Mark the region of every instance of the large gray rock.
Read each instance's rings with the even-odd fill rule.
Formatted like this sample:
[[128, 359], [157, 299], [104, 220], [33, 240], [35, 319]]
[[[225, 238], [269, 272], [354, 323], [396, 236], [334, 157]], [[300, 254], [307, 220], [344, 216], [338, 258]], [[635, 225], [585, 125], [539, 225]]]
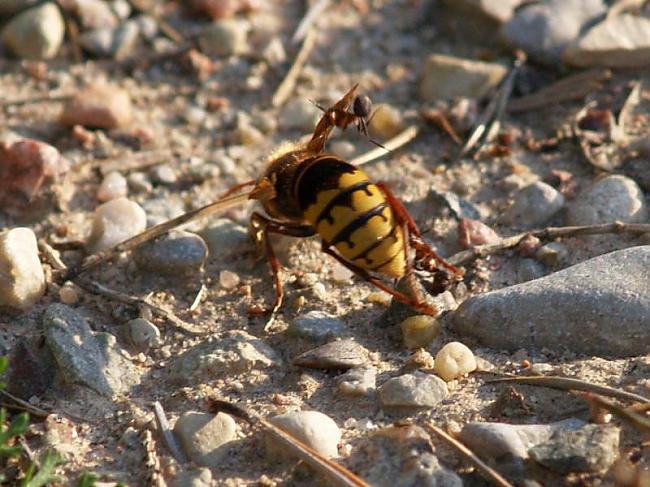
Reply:
[[453, 326], [456, 333], [475, 338], [486, 346], [514, 351], [520, 349], [567, 349], [576, 353], [606, 356], [630, 356], [649, 353], [650, 344], [650, 246], [638, 246], [600, 256], [542, 278], [470, 298], [457, 309], [453, 316]]

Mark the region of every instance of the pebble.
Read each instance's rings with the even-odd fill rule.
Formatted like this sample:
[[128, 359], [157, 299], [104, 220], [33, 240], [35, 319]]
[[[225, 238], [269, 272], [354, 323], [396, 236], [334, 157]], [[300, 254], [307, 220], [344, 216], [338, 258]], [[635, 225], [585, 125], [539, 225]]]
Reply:
[[633, 180], [624, 176], [612, 175], [599, 180], [590, 187], [580, 192], [568, 208], [567, 215], [567, 220], [570, 225], [589, 225], [614, 222], [618, 220], [629, 223], [646, 222], [648, 218], [648, 212], [643, 192]]
[[112, 129], [127, 126], [133, 118], [133, 110], [131, 100], [128, 92], [113, 85], [94, 83], [76, 93], [74, 97], [65, 103], [60, 118], [61, 123], [67, 126], [81, 125], [88, 128], [97, 128]]
[[[335, 421], [328, 416], [317, 411], [297, 411], [276, 416], [269, 419], [272, 424], [293, 436], [327, 458], [333, 458], [338, 456], [338, 445], [341, 440], [341, 432]], [[273, 435], [266, 434], [266, 447], [267, 455], [272, 459], [285, 458], [287, 450], [283, 442], [279, 442]]]
[[39, 258], [36, 235], [30, 228], [18, 227], [0, 233], [0, 305], [8, 306], [22, 310], [28, 310], [44, 295], [46, 288], [45, 276]]
[[499, 235], [492, 228], [478, 220], [464, 218], [460, 220], [458, 228], [459, 238], [460, 245], [464, 248], [469, 248], [475, 246], [490, 244], [494, 244], [500, 240]]
[[43, 318], [45, 342], [55, 358], [59, 374], [65, 382], [84, 386], [104, 396], [110, 397], [114, 394], [126, 393], [139, 382], [139, 377], [133, 364], [127, 360], [117, 346], [115, 336], [105, 333], [94, 333], [84, 318], [73, 309], [63, 304], [55, 303], [48, 307]]
[[175, 170], [168, 164], [161, 164], [156, 166], [151, 169], [150, 174], [151, 178], [155, 183], [163, 185], [171, 185], [177, 182], [178, 176]]
[[175, 423], [173, 431], [188, 458], [193, 462], [199, 465], [208, 467], [216, 470], [222, 468], [224, 460], [229, 453], [237, 436], [237, 426], [235, 420], [230, 416], [221, 412], [216, 415], [200, 412], [190, 411], [182, 414]]
[[245, 146], [250, 146], [263, 145], [266, 141], [266, 137], [260, 130], [255, 127], [249, 122], [240, 120], [237, 127], [237, 131], [239, 136], [240, 143]]
[[391, 105], [383, 103], [385, 104], [379, 104], [373, 108], [372, 116], [369, 125], [369, 129], [372, 134], [378, 136], [380, 139], [385, 140], [392, 138], [404, 130], [405, 126], [402, 114], [399, 110]]
[[458, 379], [477, 369], [477, 363], [473, 353], [467, 346], [459, 342], [450, 342], [441, 348], [436, 355], [435, 360], [434, 370], [444, 381], [448, 382], [455, 379]]
[[116, 27], [118, 24], [118, 19], [108, 3], [101, 0], [73, 0], [69, 3], [71, 8], [80, 22], [81, 30], [88, 30], [103, 27]]
[[67, 281], [59, 290], [59, 298], [62, 303], [68, 305], [72, 305], [76, 304], [79, 300], [79, 293], [76, 287], [73, 282]]
[[145, 352], [152, 348], [158, 348], [161, 344], [161, 334], [159, 328], [149, 321], [143, 318], [137, 318], [127, 322], [124, 326], [125, 330], [125, 334], [129, 343], [137, 350], [140, 352]]
[[214, 486], [212, 474], [210, 468], [200, 468], [196, 469], [178, 472], [173, 478], [171, 482], [171, 487], [210, 487]]
[[0, 180], [4, 182], [0, 187], [0, 202], [15, 204], [23, 206], [36, 198], [44, 186], [58, 179], [70, 169], [70, 162], [62, 156], [56, 148], [46, 143], [37, 140], [25, 138], [18, 138], [11, 141], [0, 141]]
[[127, 0], [110, 0], [109, 3], [110, 8], [115, 14], [119, 20], [124, 20], [128, 18], [131, 14], [132, 10], [131, 6]]
[[465, 300], [452, 316], [454, 331], [463, 336], [475, 338], [484, 346], [513, 351], [523, 348], [530, 351], [546, 348], [559, 351], [568, 350], [574, 353], [610, 357], [621, 357], [645, 354], [650, 344], [647, 318], [650, 314], [650, 246], [639, 246], [602, 255], [536, 280], [475, 296]]
[[222, 257], [225, 255], [239, 254], [252, 248], [253, 244], [252, 240], [246, 228], [228, 219], [222, 218], [216, 220], [209, 226], [199, 231], [199, 233], [206, 243], [208, 247], [210, 255]]
[[141, 172], [133, 172], [128, 175], [127, 179], [129, 188], [135, 192], [140, 193], [149, 193], [153, 190], [153, 186], [148, 177], [145, 173]]
[[97, 57], [101, 57], [114, 58], [118, 60], [129, 57], [134, 51], [140, 36], [140, 32], [139, 23], [134, 20], [129, 20], [116, 27], [102, 27], [83, 32], [79, 37], [79, 41], [84, 50]]
[[367, 365], [352, 368], [345, 373], [336, 378], [338, 389], [342, 394], [350, 396], [367, 396], [376, 390], [376, 383], [377, 369], [373, 366]]
[[127, 196], [128, 192], [128, 187], [126, 178], [120, 173], [116, 171], [112, 171], [105, 176], [98, 190], [97, 197], [99, 201], [104, 202], [118, 198]]
[[428, 198], [435, 206], [450, 210], [455, 219], [464, 219], [480, 220], [481, 215], [477, 207], [468, 201], [462, 198], [455, 193], [447, 191], [439, 191], [433, 186], [429, 189]]
[[214, 22], [203, 30], [199, 37], [199, 44], [203, 53], [210, 56], [219, 56], [224, 57], [245, 54], [250, 50], [247, 38], [250, 25], [246, 21], [231, 19], [225, 19]]
[[562, 61], [562, 55], [569, 43], [578, 37], [584, 27], [606, 13], [607, 8], [602, 0], [547, 0], [549, 1], [527, 5], [517, 10], [513, 18], [502, 27], [501, 34], [508, 43], [525, 51], [532, 58], [540, 62], [558, 66]]
[[650, 62], [650, 19], [644, 16], [623, 13], [608, 17], [588, 30], [585, 34], [571, 44], [564, 53], [563, 59], [567, 64], [580, 67], [597, 66], [605, 66], [615, 68], [625, 68], [647, 66]]
[[504, 214], [504, 221], [514, 226], [531, 227], [535, 227], [541, 225], [547, 221], [557, 213], [564, 207], [565, 200], [561, 193], [551, 186], [543, 182], [535, 182], [523, 188], [517, 193], [511, 206]]
[[150, 42], [154, 41], [158, 33], [158, 24], [155, 19], [155, 18], [150, 15], [143, 14], [136, 17], [134, 19], [137, 24], [141, 37]]
[[177, 230], [140, 246], [133, 252], [133, 257], [137, 266], [142, 270], [170, 277], [187, 276], [202, 272], [208, 253], [207, 245], [199, 235], [189, 232]]
[[308, 133], [313, 131], [318, 120], [321, 115], [321, 111], [310, 101], [303, 97], [294, 97], [285, 104], [281, 111], [280, 118], [280, 128], [287, 131], [296, 130]]
[[352, 142], [344, 140], [339, 140], [331, 143], [330, 145], [330, 149], [332, 153], [344, 159], [349, 159], [353, 158], [357, 151], [356, 146]]
[[479, 98], [487, 94], [490, 90], [498, 85], [508, 72], [506, 66], [496, 63], [489, 63], [439, 54], [434, 54], [427, 59], [419, 89], [420, 97], [426, 102], [434, 102], [440, 100], [447, 100], [459, 97]]
[[146, 226], [146, 215], [143, 209], [136, 203], [125, 198], [117, 198], [101, 205], [96, 209], [94, 214], [92, 230], [87, 242], [87, 250], [92, 253], [109, 248], [145, 230]]
[[200, 107], [190, 105], [184, 110], [183, 115], [184, 120], [191, 125], [196, 126], [200, 126], [206, 119], [207, 115], [207, 111]]
[[222, 288], [227, 289], [232, 289], [239, 285], [240, 281], [239, 275], [231, 271], [224, 270], [219, 273], [219, 283]]
[[551, 242], [540, 247], [535, 254], [535, 258], [550, 268], [561, 266], [567, 259], [569, 255], [569, 251], [565, 245], [559, 242]]
[[379, 399], [383, 407], [433, 407], [448, 396], [449, 392], [445, 383], [442, 379], [433, 375], [417, 371], [412, 374], [406, 374], [398, 377], [392, 378], [387, 381], [378, 388]]
[[41, 5], [30, 8], [13, 17], [4, 27], [0, 33], [0, 40], [14, 55], [22, 59], [38, 60], [52, 58], [57, 55], [63, 40], [65, 32], [65, 24], [59, 8], [53, 2], [46, 2]]
[[415, 315], [403, 320], [400, 325], [405, 346], [409, 349], [415, 349], [425, 347], [431, 343], [440, 334], [441, 328], [437, 319], [431, 316], [423, 315]]
[[262, 51], [262, 56], [268, 64], [275, 65], [285, 62], [287, 58], [286, 50], [282, 41], [278, 36], [273, 36], [266, 44]]
[[316, 348], [307, 351], [297, 357], [293, 361], [294, 365], [312, 368], [322, 369], [347, 370], [354, 367], [366, 365], [369, 359], [369, 353], [367, 349], [352, 339], [344, 339], [331, 342]]
[[332, 265], [332, 280], [339, 284], [349, 284], [354, 274], [351, 270], [341, 264], [335, 261]]
[[532, 459], [555, 472], [565, 475], [574, 472], [604, 473], [609, 470], [619, 455], [620, 428], [613, 425], [587, 424], [576, 430], [568, 430], [562, 429], [555, 431], [551, 437], [546, 441], [530, 448], [529, 454]]
[[170, 371], [170, 379], [179, 384], [190, 384], [194, 385], [205, 381], [212, 382], [216, 377], [229, 376], [246, 373], [255, 370], [264, 370], [281, 365], [282, 361], [278, 354], [263, 341], [241, 330], [235, 330], [223, 334], [211, 336], [206, 340], [178, 357]]
[[340, 337], [348, 332], [347, 327], [341, 320], [334, 316], [322, 311], [314, 310], [295, 318], [290, 324], [287, 330], [287, 334], [304, 339], [317, 342], [321, 342]]

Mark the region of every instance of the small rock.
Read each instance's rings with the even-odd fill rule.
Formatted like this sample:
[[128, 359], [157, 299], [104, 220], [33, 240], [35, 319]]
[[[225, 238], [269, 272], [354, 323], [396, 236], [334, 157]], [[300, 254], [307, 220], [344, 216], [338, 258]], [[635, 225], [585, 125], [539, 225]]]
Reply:
[[60, 118], [61, 123], [67, 126], [81, 125], [85, 127], [111, 129], [125, 126], [129, 124], [133, 117], [133, 110], [131, 100], [128, 92], [108, 84], [92, 84], [80, 91], [64, 105]]
[[153, 190], [153, 186], [148, 177], [145, 173], [141, 172], [134, 172], [129, 174], [127, 178], [129, 188], [131, 188], [134, 192], [139, 193], [149, 193]]
[[278, 36], [274, 36], [274, 37], [270, 39], [262, 51], [262, 56], [269, 64], [274, 65], [282, 63], [286, 61], [287, 55], [282, 40]]
[[376, 381], [377, 369], [372, 366], [368, 365], [366, 366], [354, 367], [345, 373], [337, 377], [336, 381], [340, 392], [345, 395], [354, 396], [367, 396], [376, 389]]
[[59, 290], [59, 298], [62, 303], [68, 305], [72, 305], [76, 304], [79, 300], [79, 294], [76, 287], [73, 282], [67, 281]]
[[464, 218], [460, 220], [458, 228], [459, 238], [460, 245], [464, 248], [468, 248], [480, 245], [493, 244], [499, 241], [500, 239], [499, 235], [490, 227], [478, 220]]
[[409, 349], [413, 349], [425, 347], [440, 334], [440, 325], [437, 319], [431, 316], [423, 315], [415, 315], [403, 320], [400, 324], [401, 329], [405, 346]]
[[184, 231], [173, 231], [168, 234], [138, 247], [133, 253], [134, 261], [140, 269], [171, 277], [192, 275], [201, 272], [208, 255], [208, 248], [202, 238], [196, 234]]
[[346, 325], [336, 317], [324, 312], [315, 310], [302, 315], [294, 319], [288, 327], [287, 334], [312, 341], [324, 341], [329, 339], [338, 338], [345, 334], [348, 331]]
[[162, 164], [154, 167], [150, 172], [151, 177], [153, 181], [159, 184], [166, 185], [170, 185], [176, 183], [178, 179], [178, 176], [176, 172], [170, 165], [166, 164]]
[[369, 124], [369, 129], [371, 133], [377, 135], [380, 139], [385, 140], [392, 138], [402, 131], [405, 127], [402, 114], [398, 109], [388, 104], [380, 104], [373, 108], [372, 117]]
[[181, 471], [175, 475], [171, 482], [171, 487], [212, 487], [214, 484], [212, 474], [210, 468], [201, 468], [187, 471]]
[[145, 352], [151, 348], [158, 348], [161, 344], [161, 336], [160, 331], [157, 326], [145, 319], [141, 318], [137, 318], [127, 322], [124, 326], [127, 339], [130, 344], [134, 346], [134, 348], [140, 352]]
[[70, 6], [80, 21], [81, 30], [88, 30], [103, 27], [116, 27], [118, 24], [118, 19], [115, 14], [107, 3], [101, 0], [71, 0]]
[[247, 22], [231, 19], [216, 21], [203, 30], [199, 37], [199, 44], [203, 53], [207, 55], [218, 56], [223, 57], [244, 54], [250, 50], [247, 37], [250, 26]]
[[244, 373], [254, 370], [263, 370], [280, 365], [282, 361], [274, 350], [261, 340], [241, 330], [227, 332], [223, 335], [214, 335], [195, 347], [182, 354], [175, 362], [170, 371], [171, 380], [179, 384], [189, 383], [196, 384], [205, 381], [213, 381], [215, 377], [230, 376]]
[[239, 137], [240, 143], [245, 146], [251, 146], [262, 145], [266, 142], [266, 138], [264, 134], [258, 129], [248, 122], [240, 121], [237, 126], [237, 130]]
[[112, 171], [105, 176], [97, 192], [97, 197], [99, 201], [104, 202], [118, 198], [127, 196], [128, 192], [128, 187], [126, 178], [116, 171]]
[[452, 192], [447, 192], [439, 191], [435, 188], [431, 187], [428, 194], [428, 198], [436, 205], [449, 210], [457, 220], [465, 218], [475, 220], [480, 220], [481, 216], [479, 210], [471, 203]]
[[434, 102], [438, 100], [446, 100], [462, 96], [472, 98], [478, 98], [483, 96], [500, 83], [509, 70], [503, 65], [495, 63], [488, 63], [438, 54], [434, 54], [427, 59], [419, 89], [420, 97], [426, 102]]
[[332, 280], [337, 283], [342, 284], [349, 284], [351, 279], [354, 275], [354, 273], [346, 267], [336, 261], [332, 266]]
[[223, 218], [215, 221], [209, 226], [200, 231], [199, 234], [205, 241], [208, 246], [210, 255], [219, 256], [230, 255], [234, 253], [238, 254], [245, 250], [252, 248], [252, 240], [246, 228], [235, 223], [231, 220]]
[[231, 271], [226, 270], [219, 272], [219, 283], [222, 288], [227, 289], [232, 289], [236, 287], [240, 283], [240, 279], [239, 275]]
[[565, 200], [561, 193], [551, 186], [543, 182], [537, 182], [527, 186], [518, 192], [511, 207], [505, 212], [504, 219], [507, 223], [518, 226], [534, 227], [543, 224], [564, 207]]
[[[335, 421], [325, 414], [315, 411], [297, 411], [273, 417], [269, 419], [271, 423], [290, 434], [325, 457], [332, 458], [338, 456], [338, 445], [341, 440], [341, 432]], [[266, 452], [272, 458], [283, 457], [286, 452], [286, 448], [283, 443], [279, 443], [271, 434], [266, 436]]]
[[99, 206], [95, 211], [92, 230], [87, 243], [87, 250], [92, 253], [109, 248], [125, 240], [142, 232], [146, 227], [146, 215], [143, 209], [136, 203], [124, 198], [117, 198]]
[[534, 59], [552, 65], [558, 65], [562, 60], [562, 56], [568, 44], [578, 37], [581, 31], [600, 16], [606, 14], [606, 7], [602, 0], [550, 0], [545, 2], [537, 3], [524, 6], [516, 11], [512, 19], [502, 27], [501, 34], [508, 43], [524, 50]]
[[106, 333], [93, 333], [86, 321], [70, 307], [57, 303], [49, 306], [43, 318], [45, 341], [56, 361], [59, 373], [65, 382], [82, 385], [110, 398], [114, 394], [125, 393], [140, 380], [132, 363], [126, 359], [116, 345], [115, 337]]
[[369, 359], [369, 351], [352, 339], [344, 339], [342, 340], [334, 341], [303, 353], [293, 360], [293, 365], [322, 369], [346, 370], [358, 366], [366, 365]]
[[188, 458], [197, 464], [214, 469], [222, 468], [224, 457], [228, 454], [237, 435], [237, 425], [232, 417], [224, 413], [213, 414], [189, 411], [178, 418], [173, 430]]
[[536, 253], [535, 258], [542, 262], [545, 265], [551, 268], [561, 265], [568, 259], [569, 252], [566, 246], [559, 242], [551, 242], [540, 247]]
[[204, 123], [207, 116], [207, 112], [203, 108], [189, 105], [183, 113], [183, 117], [185, 121], [194, 126], [199, 126]]
[[471, 297], [462, 303], [453, 315], [453, 330], [461, 336], [473, 337], [488, 347], [513, 351], [523, 348], [530, 351], [538, 350], [544, 347], [555, 350], [569, 350], [573, 353], [603, 356], [631, 356], [646, 353], [650, 344], [647, 318], [650, 314], [650, 246], [639, 246], [602, 255], [544, 277], [521, 284]]
[[444, 381], [436, 376], [417, 371], [412, 374], [407, 374], [390, 379], [378, 388], [379, 398], [383, 407], [433, 407], [448, 396], [448, 390]]
[[644, 16], [623, 13], [608, 17], [590, 29], [585, 34], [570, 45], [564, 53], [563, 60], [570, 65], [583, 67], [590, 66], [605, 66], [615, 68], [623, 68], [647, 66], [650, 62], [650, 19]]
[[522, 283], [540, 278], [547, 274], [545, 266], [542, 263], [530, 258], [522, 258], [516, 262], [515, 275], [516, 283]]
[[586, 424], [579, 429], [573, 430], [560, 429], [554, 432], [550, 439], [529, 449], [529, 454], [532, 459], [550, 469], [563, 475], [573, 472], [581, 472], [602, 473], [607, 472], [619, 455], [619, 448], [620, 428], [613, 425]]
[[288, 101], [282, 109], [280, 117], [280, 126], [282, 130], [297, 130], [308, 133], [312, 132], [321, 114], [320, 110], [310, 101], [302, 97], [295, 97]]
[[119, 60], [129, 57], [134, 51], [140, 35], [139, 24], [136, 20], [129, 20], [116, 27], [102, 27], [84, 32], [79, 36], [79, 42], [84, 49], [91, 54], [97, 57], [102, 57], [113, 58]]
[[5, 46], [16, 56], [22, 59], [31, 59], [36, 60], [53, 58], [57, 54], [64, 38], [65, 30], [64, 18], [55, 3], [47, 2], [26, 10], [12, 18], [4, 27], [0, 34], [0, 38]]
[[633, 180], [624, 176], [612, 175], [598, 181], [590, 187], [579, 193], [575, 200], [568, 207], [567, 218], [569, 225], [589, 225], [614, 222], [618, 220], [629, 223], [646, 222], [648, 218], [648, 213], [643, 192]]
[[467, 346], [459, 342], [451, 342], [443, 346], [436, 355], [434, 368], [436, 373], [444, 380], [448, 382], [455, 379], [458, 379], [477, 369], [477, 363], [473, 353]]
[[119, 20], [124, 20], [128, 18], [131, 14], [132, 10], [131, 6], [127, 0], [110, 0], [109, 3], [110, 8], [115, 14]]
[[137, 24], [139, 32], [142, 38], [150, 42], [154, 41], [159, 31], [157, 22], [155, 18], [150, 15], [139, 15], [133, 19]]
[[39, 258], [36, 236], [32, 230], [28, 228], [19, 227], [0, 233], [0, 305], [8, 306], [22, 310], [28, 310], [42, 297], [46, 289], [45, 276]]

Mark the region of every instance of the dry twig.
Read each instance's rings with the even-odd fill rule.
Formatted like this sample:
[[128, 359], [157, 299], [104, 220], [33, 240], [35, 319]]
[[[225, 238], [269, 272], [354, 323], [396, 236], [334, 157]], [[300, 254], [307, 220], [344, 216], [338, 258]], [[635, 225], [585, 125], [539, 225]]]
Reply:
[[164, 410], [160, 402], [156, 400], [153, 405], [154, 407], [154, 412], [157, 422], [159, 428], [163, 438], [167, 445], [167, 446], [175, 460], [181, 464], [184, 464], [188, 461], [178, 444], [174, 435], [171, 429]]
[[300, 49], [297, 54], [295, 60], [285, 77], [276, 90], [272, 98], [272, 106], [277, 107], [283, 105], [292, 93], [296, 83], [297, 78], [301, 71], [309, 55], [315, 44], [317, 34], [314, 29], [310, 29], [305, 38]]
[[425, 427], [434, 433], [456, 449], [471, 462], [486, 479], [501, 487], [513, 487], [511, 483], [510, 483], [495, 470], [482, 461], [479, 457], [463, 444], [449, 435], [430, 421], [425, 423]]
[[303, 39], [317, 19], [325, 10], [330, 4], [331, 0], [316, 0], [307, 10], [297, 27], [291, 41], [294, 45]]
[[351, 164], [359, 166], [377, 159], [399, 148], [413, 140], [418, 135], [418, 127], [414, 125], [409, 127], [385, 143], [384, 142], [384, 147], [377, 147], [355, 158], [350, 161]]
[[647, 435], [650, 434], [650, 419], [646, 416], [630, 410], [629, 408], [624, 408], [618, 404], [610, 400], [604, 398], [596, 394], [581, 392], [573, 392], [578, 396], [599, 407], [607, 410], [624, 421], [630, 424]]

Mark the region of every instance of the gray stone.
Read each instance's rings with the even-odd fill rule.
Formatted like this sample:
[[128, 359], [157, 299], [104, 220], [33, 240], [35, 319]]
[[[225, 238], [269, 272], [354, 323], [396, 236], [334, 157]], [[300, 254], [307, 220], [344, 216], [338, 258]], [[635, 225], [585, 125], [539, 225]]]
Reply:
[[3, 28], [0, 37], [4, 45], [16, 56], [23, 59], [48, 59], [54, 57], [58, 52], [64, 37], [65, 29], [64, 19], [55, 3], [48, 2], [26, 10], [12, 18]]
[[517, 261], [516, 270], [516, 277], [517, 283], [521, 283], [537, 279], [546, 275], [546, 268], [542, 263], [530, 258], [523, 258]]
[[552, 437], [543, 443], [530, 448], [529, 454], [532, 459], [548, 468], [563, 475], [573, 472], [583, 472], [602, 473], [607, 472], [619, 455], [619, 445], [620, 431], [619, 427], [612, 425], [588, 424], [577, 430], [569, 430], [561, 429], [555, 432]]
[[337, 377], [336, 381], [338, 385], [338, 389], [342, 394], [352, 396], [366, 396], [376, 390], [376, 382], [377, 370], [374, 366], [369, 365], [365, 366], [354, 367], [345, 373]]
[[203, 53], [207, 55], [224, 56], [230, 56], [243, 54], [249, 51], [250, 47], [248, 43], [247, 36], [250, 25], [244, 21], [232, 19], [225, 19], [214, 22], [204, 29], [199, 38], [199, 44]]
[[120, 173], [116, 171], [112, 171], [105, 176], [104, 177], [97, 192], [97, 197], [99, 201], [104, 202], [121, 197], [126, 197], [128, 193], [128, 187], [126, 178]]
[[629, 223], [635, 223], [646, 222], [648, 218], [648, 213], [643, 192], [633, 180], [624, 176], [612, 175], [598, 181], [590, 187], [579, 193], [577, 197], [568, 208], [567, 215], [568, 223], [572, 225], [589, 225], [613, 222], [617, 220]]
[[236, 437], [237, 425], [232, 417], [224, 413], [212, 414], [191, 411], [185, 413], [177, 420], [173, 430], [189, 459], [199, 465], [205, 466], [216, 470], [222, 466], [223, 460], [228, 453]]
[[[296, 411], [273, 417], [268, 420], [279, 428], [295, 437], [322, 455], [329, 458], [338, 457], [338, 445], [341, 440], [341, 432], [335, 421], [328, 416], [317, 411]], [[267, 434], [266, 439], [266, 448], [267, 454], [271, 459], [284, 458], [286, 454], [286, 448], [283, 442], [279, 442], [273, 435]]]
[[203, 238], [208, 246], [210, 255], [222, 257], [234, 253], [240, 253], [253, 247], [253, 242], [246, 228], [237, 224], [231, 220], [223, 218], [224, 219], [218, 219], [209, 226], [198, 232]]
[[378, 388], [379, 398], [383, 407], [433, 407], [448, 396], [448, 390], [445, 382], [435, 375], [427, 374], [418, 371], [412, 374], [407, 374], [390, 379]]
[[139, 23], [133, 20], [129, 20], [116, 27], [102, 27], [84, 32], [79, 36], [79, 42], [86, 51], [97, 57], [111, 57], [117, 59], [123, 59], [131, 55], [139, 38]]
[[455, 332], [463, 336], [473, 337], [486, 346], [514, 351], [520, 349], [537, 350], [545, 347], [555, 350], [569, 350], [575, 353], [608, 356], [626, 356], [646, 354], [650, 346], [650, 331], [648, 319], [650, 315], [650, 246], [641, 246], [605, 254], [539, 279], [473, 297], [465, 301], [454, 313], [452, 323]]
[[181, 231], [174, 231], [157, 239], [139, 246], [133, 253], [134, 260], [140, 269], [159, 274], [172, 277], [193, 275], [201, 272], [208, 255], [208, 249], [206, 244], [200, 236], [189, 232]]
[[533, 227], [541, 225], [552, 217], [564, 207], [565, 199], [561, 193], [551, 186], [543, 182], [535, 182], [520, 190], [516, 195], [512, 205], [504, 215], [504, 221], [515, 226]]
[[489, 63], [443, 55], [434, 54], [427, 59], [419, 89], [420, 97], [426, 102], [434, 102], [438, 100], [447, 100], [457, 97], [479, 98], [485, 95], [493, 88], [498, 85], [508, 71], [505, 66], [495, 63]]
[[159, 347], [161, 343], [160, 336], [161, 336], [160, 331], [157, 326], [145, 319], [141, 318], [136, 318], [124, 324], [125, 332], [128, 342], [141, 352], [145, 352], [151, 348]]
[[313, 131], [321, 113], [319, 109], [310, 101], [302, 97], [297, 97], [288, 101], [286, 105], [282, 108], [280, 119], [280, 127], [284, 130], [299, 130], [307, 133]]
[[365, 365], [369, 359], [369, 353], [367, 349], [352, 339], [344, 339], [331, 342], [316, 348], [307, 351], [297, 357], [293, 361], [294, 365], [322, 369], [345, 370], [355, 367]]
[[443, 191], [439, 191], [432, 186], [429, 191], [428, 197], [432, 199], [435, 203], [448, 208], [456, 219], [468, 218], [474, 220], [480, 220], [481, 216], [480, 212], [476, 206], [452, 192]]
[[101, 0], [72, 0], [70, 4], [80, 22], [82, 30], [87, 30], [102, 27], [116, 27], [118, 24], [118, 19], [108, 4]]
[[569, 43], [576, 39], [584, 28], [606, 12], [606, 7], [602, 0], [549, 0], [545, 2], [535, 3], [518, 9], [512, 19], [503, 26], [501, 31], [502, 35], [508, 43], [524, 50], [533, 58], [538, 61], [554, 65], [562, 62], [562, 55]]
[[146, 227], [146, 215], [143, 209], [136, 203], [125, 198], [117, 198], [101, 205], [96, 209], [94, 214], [92, 231], [88, 239], [87, 248], [90, 253], [107, 249], [143, 231]]
[[244, 373], [254, 370], [265, 370], [271, 367], [281, 365], [282, 361], [275, 351], [261, 340], [241, 330], [229, 331], [224, 335], [215, 335], [181, 355], [174, 363], [170, 370], [170, 379], [179, 384], [191, 383], [196, 384], [205, 381], [212, 381], [216, 377], [221, 377]]
[[49, 306], [43, 318], [45, 340], [56, 361], [59, 373], [64, 382], [83, 385], [105, 396], [128, 392], [131, 387], [140, 381], [133, 364], [125, 358], [117, 346], [115, 337], [105, 333], [94, 333], [84, 319], [73, 309], [65, 305], [56, 303]]
[[322, 311], [315, 310], [299, 316], [292, 321], [287, 330], [287, 334], [312, 341], [324, 341], [329, 339], [338, 338], [345, 334], [347, 331], [346, 325], [336, 317]]
[[153, 181], [159, 184], [168, 185], [173, 184], [177, 182], [178, 178], [177, 174], [171, 166], [167, 164], [161, 164], [154, 167], [150, 172]]
[[26, 310], [32, 307], [43, 295], [46, 288], [45, 277], [39, 257], [36, 236], [30, 228], [18, 227], [0, 233], [0, 305], [8, 306], [22, 310]]

